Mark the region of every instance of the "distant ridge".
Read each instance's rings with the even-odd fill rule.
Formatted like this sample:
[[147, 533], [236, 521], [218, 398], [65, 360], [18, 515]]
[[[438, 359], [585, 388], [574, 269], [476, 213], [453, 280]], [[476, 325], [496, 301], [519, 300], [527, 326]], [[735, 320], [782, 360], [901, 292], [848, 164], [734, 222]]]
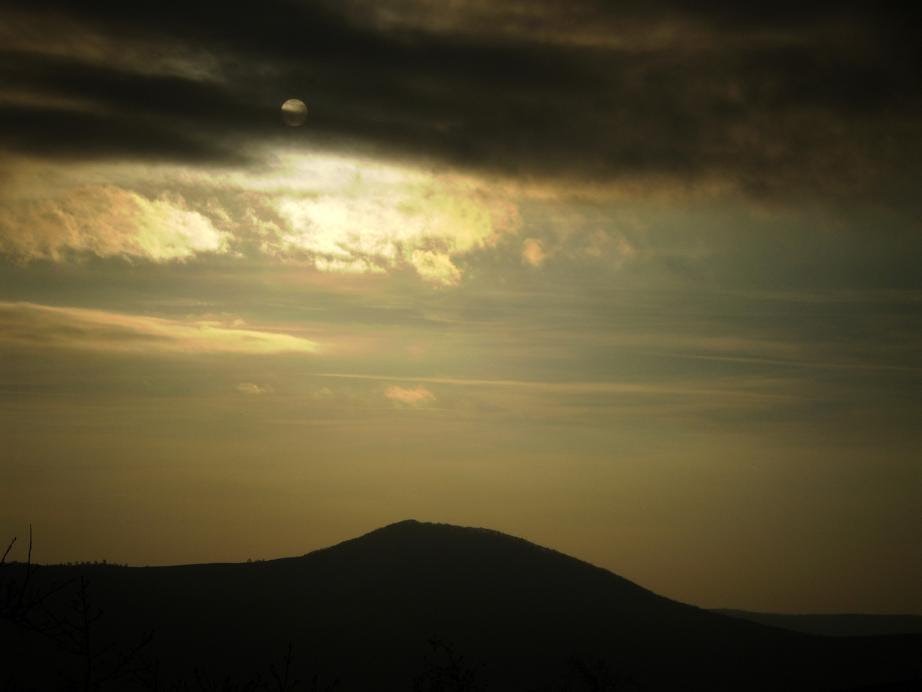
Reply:
[[[431, 637], [451, 644], [490, 691], [581, 689], [591, 671], [603, 670], [624, 689], [663, 690], [776, 690], [857, 689], [870, 684], [913, 684], [922, 636], [828, 638], [782, 630], [673, 601], [658, 595], [611, 572], [558, 552], [493, 530], [405, 520], [301, 556], [247, 563], [163, 567], [45, 566], [38, 573], [51, 584], [87, 577], [95, 603], [106, 613], [98, 639], [122, 640], [138, 630], [156, 630], [150, 654], [163, 662], [163, 674], [181, 676], [196, 668], [246, 675], [292, 646], [325, 679], [340, 678], [343, 690], [409, 690], [425, 662]], [[56, 668], [39, 641], [14, 658], [31, 675], [49, 675]], [[73, 599], [61, 597], [55, 607], [66, 608]], [[0, 632], [14, 642], [15, 631]]]
[[922, 616], [905, 614], [872, 614], [850, 613], [822, 614], [790, 614], [754, 612], [731, 609], [716, 609], [714, 612], [770, 626], [811, 634], [827, 636], [880, 636], [898, 634], [922, 634]]

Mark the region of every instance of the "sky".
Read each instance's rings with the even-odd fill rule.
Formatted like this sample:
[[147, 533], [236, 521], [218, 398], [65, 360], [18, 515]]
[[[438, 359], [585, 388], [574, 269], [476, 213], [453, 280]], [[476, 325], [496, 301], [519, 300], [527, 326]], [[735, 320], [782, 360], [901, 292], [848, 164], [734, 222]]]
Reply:
[[[234, 561], [301, 554], [406, 518], [485, 527], [511, 533], [600, 565], [661, 594], [697, 605], [786, 612], [922, 612], [922, 196], [922, 55], [914, 16], [882, 2], [777, 2], [754, 8], [738, 2], [489, 0], [263, 0], [256, 9], [246, 3], [83, 0], [2, 0], [0, 18], [0, 536], [25, 536], [32, 524], [38, 562], [102, 560], [139, 565]], [[281, 103], [303, 99], [309, 114], [300, 128], [284, 124]]]

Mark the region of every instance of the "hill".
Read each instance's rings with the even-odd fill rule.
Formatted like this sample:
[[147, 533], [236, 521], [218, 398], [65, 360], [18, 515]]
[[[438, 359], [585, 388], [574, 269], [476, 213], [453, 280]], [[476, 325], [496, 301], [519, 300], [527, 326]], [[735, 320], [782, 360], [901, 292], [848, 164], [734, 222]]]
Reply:
[[[304, 678], [317, 673], [321, 681], [340, 678], [342, 690], [411, 690], [416, 679], [422, 689], [487, 689], [496, 690], [580, 689], [711, 690], [844, 689], [910, 680], [918, 674], [915, 658], [922, 642], [919, 636], [829, 638], [786, 631], [686, 605], [655, 594], [608, 571], [526, 541], [489, 530], [404, 521], [305, 556], [252, 563], [143, 568], [104, 566], [43, 566], [35, 576], [46, 584], [76, 584], [86, 578], [92, 605], [105, 613], [94, 626], [93, 641], [132, 642], [147, 628], [156, 631], [152, 642], [142, 650], [145, 661], [159, 660], [161, 680], [191, 676], [193, 670], [247, 677], [282, 655], [291, 641]], [[59, 662], [42, 636], [18, 634], [7, 627], [4, 646], [14, 657], [23, 678], [51, 683], [55, 666], [80, 675], [82, 663]], [[78, 613], [72, 588], [57, 593], [47, 600], [49, 611]], [[460, 671], [483, 686], [438, 686]], [[454, 653], [427, 643], [431, 637], [450, 644]]]

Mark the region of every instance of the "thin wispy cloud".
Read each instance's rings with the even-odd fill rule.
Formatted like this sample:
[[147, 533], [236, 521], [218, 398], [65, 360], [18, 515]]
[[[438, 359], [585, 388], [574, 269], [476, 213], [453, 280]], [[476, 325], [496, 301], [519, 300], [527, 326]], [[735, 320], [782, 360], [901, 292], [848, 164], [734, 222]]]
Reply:
[[180, 320], [127, 314], [91, 309], [19, 303], [0, 302], [0, 345], [31, 348], [57, 348], [142, 354], [148, 353], [201, 354], [243, 354], [266, 355], [289, 353], [311, 354], [319, 349], [314, 341], [283, 333], [219, 326], [212, 321]]
[[243, 394], [253, 396], [258, 396], [271, 393], [274, 390], [268, 386], [250, 382], [243, 382], [236, 385], [236, 390]]
[[552, 394], [607, 394], [645, 396], [665, 396], [720, 397], [725, 400], [779, 402], [801, 399], [798, 393], [783, 390], [792, 381], [773, 378], [729, 378], [724, 382], [709, 382], [701, 379], [687, 382], [638, 382], [509, 380], [430, 376], [403, 376], [379, 374], [333, 373], [310, 373], [314, 377], [384, 381], [400, 381], [421, 383], [415, 388], [407, 389], [394, 384], [385, 391], [387, 398], [408, 403], [418, 400], [428, 400], [432, 392], [422, 385], [431, 384], [465, 387], [503, 388], [527, 390]]

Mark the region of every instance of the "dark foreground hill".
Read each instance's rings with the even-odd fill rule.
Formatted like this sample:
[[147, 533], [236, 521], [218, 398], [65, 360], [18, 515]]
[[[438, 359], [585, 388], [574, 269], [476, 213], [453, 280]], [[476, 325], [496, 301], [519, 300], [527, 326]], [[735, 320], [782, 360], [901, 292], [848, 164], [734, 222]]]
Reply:
[[[68, 585], [44, 603], [50, 621], [37, 616], [32, 628], [63, 626], [77, 645], [5, 624], [1, 642], [7, 661], [0, 672], [10, 689], [53, 689], [69, 676], [79, 689], [91, 689], [86, 681], [112, 668], [119, 680], [106, 689], [132, 689], [128, 668], [136, 666], [152, 690], [151, 663], [159, 661], [157, 689], [169, 689], [162, 680], [192, 680], [188, 689], [235, 689], [211, 684], [226, 675], [242, 679], [280, 659], [291, 641], [301, 680], [341, 681], [340, 690], [406, 690], [417, 689], [564, 690], [594, 689], [695, 690], [833, 690], [897, 684], [882, 689], [917, 689], [922, 636], [831, 638], [786, 631], [689, 606], [660, 597], [610, 572], [516, 538], [491, 531], [406, 521], [301, 557], [251, 563], [145, 568], [102, 566], [43, 566], [37, 572], [32, 583]], [[83, 608], [78, 585], [86, 577], [91, 616], [98, 606], [104, 613], [91, 626], [93, 655], [80, 654]], [[127, 653], [145, 630], [154, 630], [154, 639], [118, 671], [118, 651]], [[432, 637], [452, 645], [455, 655], [429, 644]], [[6, 580], [24, 568], [7, 565]], [[111, 641], [115, 648], [94, 658]]]

